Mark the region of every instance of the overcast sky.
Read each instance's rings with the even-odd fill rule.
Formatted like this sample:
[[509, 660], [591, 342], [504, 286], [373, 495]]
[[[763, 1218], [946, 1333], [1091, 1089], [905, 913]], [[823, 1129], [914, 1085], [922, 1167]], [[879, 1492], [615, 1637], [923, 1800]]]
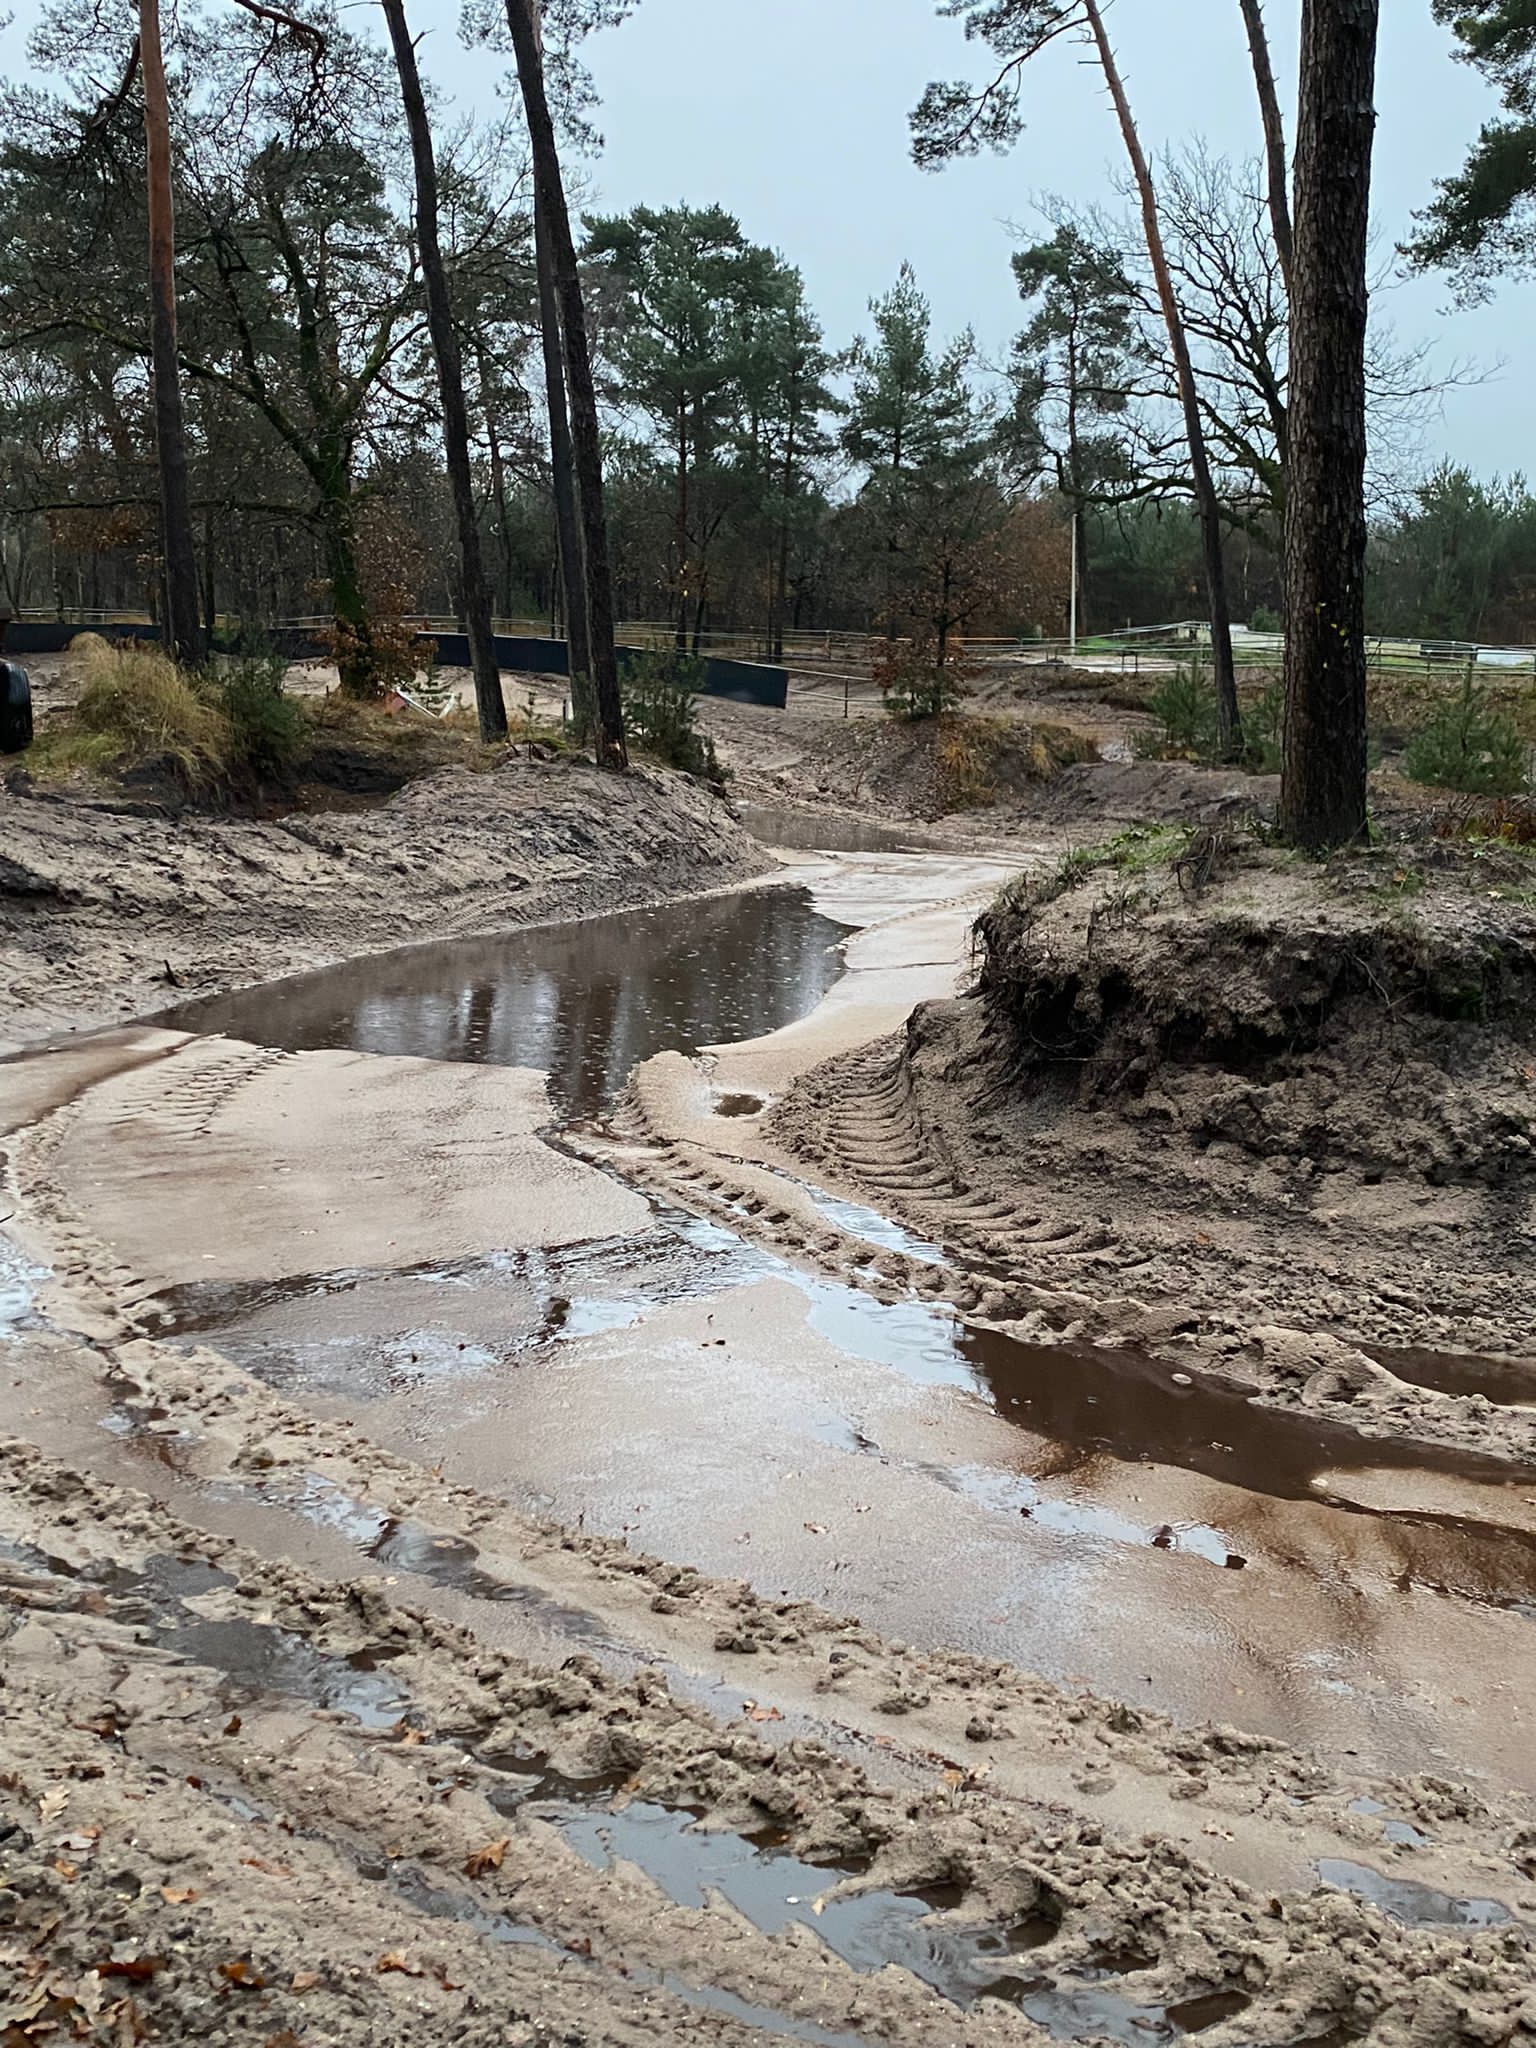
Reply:
[[[890, 285], [903, 258], [912, 261], [944, 332], [972, 325], [985, 349], [999, 355], [1019, 322], [1008, 258], [1015, 223], [1031, 224], [1034, 196], [1054, 191], [1076, 202], [1108, 197], [1121, 164], [1119, 136], [1102, 90], [1078, 50], [1059, 45], [1032, 65], [1025, 89], [1026, 134], [1012, 153], [922, 174], [907, 156], [907, 113], [929, 78], [979, 72], [984, 56], [929, 0], [643, 0], [631, 19], [587, 47], [603, 100], [604, 153], [587, 169], [599, 207], [722, 202], [753, 239], [773, 245], [800, 267], [831, 342], [841, 345], [865, 324], [867, 300]], [[1111, 20], [1146, 143], [1156, 150], [1199, 132], [1223, 155], [1255, 155], [1260, 136], [1237, 0], [1115, 0]], [[1444, 365], [1467, 356], [1503, 369], [1478, 388], [1452, 392], [1424, 428], [1427, 460], [1448, 452], [1483, 472], [1536, 471], [1536, 406], [1530, 394], [1536, 285], [1503, 284], [1491, 306], [1458, 314], [1439, 279], [1394, 286], [1381, 306], [1403, 340], [1432, 340]], [[1384, 250], [1403, 235], [1438, 177], [1453, 172], [1496, 101], [1474, 73], [1450, 60], [1450, 36], [1431, 21], [1430, 0], [1383, 0], [1376, 205]], [[489, 107], [496, 97], [498, 62], [458, 45], [456, 0], [408, 0], [424, 66], [445, 101]], [[1293, 81], [1300, 0], [1269, 0], [1277, 71]], [[35, 14], [37, 0], [21, 0], [14, 37]], [[373, 10], [354, 0], [352, 21]]]

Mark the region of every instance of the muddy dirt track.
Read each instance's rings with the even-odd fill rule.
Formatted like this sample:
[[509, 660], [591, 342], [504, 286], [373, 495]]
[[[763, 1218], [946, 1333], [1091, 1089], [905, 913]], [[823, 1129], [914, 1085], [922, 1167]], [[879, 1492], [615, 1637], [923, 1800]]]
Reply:
[[[1139, 1280], [1082, 1226], [1007, 1217], [935, 1055], [980, 912], [1009, 878], [1060, 859], [1061, 830], [997, 818], [972, 835], [854, 811], [745, 812], [760, 841], [686, 785], [611, 786], [535, 762], [508, 773], [461, 843], [456, 776], [304, 831], [334, 850], [288, 852], [281, 827], [75, 821], [63, 802], [19, 816], [3, 898], [14, 1041], [135, 1011], [156, 1019], [34, 1043], [0, 1067], [8, 1242], [0, 1352], [0, 1892], [8, 2041], [967, 2043], [1502, 2043], [1536, 2038], [1536, 1749], [1530, 1734], [1536, 1511], [1521, 1361], [1345, 1343], [1276, 1291], [1265, 1356], [1126, 1318]], [[499, 933], [511, 924], [675, 897], [603, 922]], [[742, 793], [781, 803], [776, 778], [742, 742]], [[170, 862], [206, 891], [202, 926], [178, 909]], [[110, 886], [91, 870], [93, 832], [119, 849]], [[379, 873], [389, 846], [412, 872], [398, 891]], [[485, 897], [498, 834], [509, 894]], [[379, 950], [435, 929], [454, 944]]]

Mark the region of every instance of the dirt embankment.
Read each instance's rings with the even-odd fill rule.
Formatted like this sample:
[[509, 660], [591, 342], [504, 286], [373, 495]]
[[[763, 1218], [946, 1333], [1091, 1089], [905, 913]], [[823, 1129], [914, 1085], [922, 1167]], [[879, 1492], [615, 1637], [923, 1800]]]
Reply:
[[[1032, 1337], [1089, 1336], [1176, 1351], [1285, 1405], [1303, 1403], [1373, 1434], [1421, 1436], [1536, 1465], [1536, 1366], [1527, 1365], [1536, 1318], [1536, 923], [1525, 856], [1389, 849], [1322, 870], [1222, 833], [1133, 835], [1106, 857], [1072, 856], [1041, 883], [1009, 892], [980, 922], [981, 964], [975, 997], [919, 1008], [902, 1037], [813, 1074], [777, 1113], [776, 1133], [830, 1172], [850, 1176], [967, 1256], [986, 1315]], [[1444, 1370], [1424, 1371], [1412, 1348], [1492, 1358], [1447, 1392]]]
[[299, 813], [270, 820], [167, 813], [75, 795], [5, 795], [5, 851], [0, 856], [0, 1036], [14, 1045], [56, 1031], [155, 1011], [188, 995], [239, 986], [399, 944], [617, 908], [748, 879], [770, 864], [716, 796], [682, 776], [642, 767], [619, 779], [575, 759], [509, 759], [489, 773], [454, 768], [423, 777], [377, 807]]

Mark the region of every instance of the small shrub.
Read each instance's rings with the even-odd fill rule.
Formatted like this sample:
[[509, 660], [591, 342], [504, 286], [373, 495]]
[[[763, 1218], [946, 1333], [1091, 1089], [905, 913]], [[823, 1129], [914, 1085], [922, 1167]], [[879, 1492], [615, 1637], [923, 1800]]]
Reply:
[[1283, 623], [1278, 613], [1266, 607], [1258, 606], [1251, 611], [1249, 622], [1250, 630], [1255, 633], [1276, 634], [1283, 630]]
[[1214, 685], [1206, 681], [1198, 667], [1181, 665], [1149, 694], [1146, 708], [1158, 722], [1159, 731], [1147, 737], [1148, 743], [1143, 750], [1154, 758], [1209, 759], [1215, 752], [1218, 729], [1218, 706]]
[[218, 781], [229, 769], [229, 725], [217, 706], [200, 693], [162, 652], [130, 645], [116, 649], [94, 635], [75, 642], [72, 650], [82, 658], [85, 680], [76, 711], [77, 727], [99, 741], [98, 764], [127, 768], [164, 764], [190, 789], [203, 789]]
[[1436, 831], [1441, 838], [1475, 841], [1498, 841], [1513, 847], [1536, 848], [1536, 802], [1528, 797], [1501, 797], [1462, 807], [1439, 819]]
[[1528, 749], [1513, 719], [1484, 703], [1469, 664], [1461, 688], [1408, 743], [1403, 762], [1405, 775], [1417, 782], [1473, 795], [1508, 796], [1522, 791], [1528, 783]]
[[941, 812], [979, 807], [993, 801], [997, 794], [994, 770], [998, 738], [994, 721], [967, 720], [947, 715], [942, 722], [937, 748], [937, 793]]
[[680, 771], [721, 786], [724, 780], [712, 740], [697, 726], [697, 697], [704, 683], [704, 664], [696, 658], [670, 651], [639, 652], [626, 666], [622, 680], [626, 732], [636, 747]]
[[1284, 697], [1283, 685], [1276, 683], [1270, 685], [1255, 699], [1243, 707], [1242, 715], [1245, 765], [1255, 773], [1272, 774], [1279, 773], [1282, 765]]
[[934, 640], [918, 636], [909, 639], [876, 641], [870, 669], [889, 716], [907, 722], [920, 722], [954, 710], [969, 690], [970, 668], [957, 659], [940, 662]]
[[218, 700], [229, 726], [228, 770], [233, 776], [259, 785], [290, 775], [308, 751], [308, 725], [300, 705], [282, 691], [287, 665], [280, 655], [254, 655], [234, 661], [222, 673], [217, 688]]

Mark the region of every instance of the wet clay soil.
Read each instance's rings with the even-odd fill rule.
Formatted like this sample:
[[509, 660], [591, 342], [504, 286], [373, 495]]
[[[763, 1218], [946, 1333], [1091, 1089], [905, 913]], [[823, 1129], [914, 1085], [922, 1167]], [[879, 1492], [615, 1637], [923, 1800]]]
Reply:
[[[840, 1280], [804, 1268], [752, 1234], [624, 1187], [591, 1202], [594, 1227], [464, 1255], [303, 1271], [302, 1256], [264, 1279], [188, 1278], [135, 1303], [140, 1327], [196, 1364], [206, 1343], [325, 1424], [357, 1421], [376, 1443], [487, 1499], [862, 1620], [915, 1650], [881, 1707], [894, 1728], [924, 1705], [923, 1652], [952, 1646], [1196, 1722], [1225, 1722], [1393, 1771], [1479, 1772], [1514, 1787], [1536, 1784], [1518, 1693], [1536, 1622], [1536, 1518], [1523, 1512], [1532, 1482], [1446, 1446], [1369, 1438], [1323, 1416], [1259, 1407], [1217, 1376], [1195, 1379], [1135, 1350], [1026, 1343], [934, 1299], [870, 1289], [881, 1257], [944, 1263], [944, 1249], [800, 1176], [793, 1188], [870, 1263]], [[549, 1839], [604, 1884], [640, 1872], [670, 1910], [712, 1913], [723, 1900], [758, 1937], [808, 1946], [873, 1985], [889, 1963], [978, 2028], [1025, 2021], [1064, 2041], [1238, 2043], [1255, 1993], [1216, 1959], [1172, 1991], [1134, 1942], [1062, 1944], [1063, 1900], [1041, 1885], [1013, 1911], [979, 1907], [959, 1863], [903, 1877], [861, 1855], [800, 1854], [771, 1799], [751, 1829], [680, 1797], [631, 1799], [637, 1756], [617, 1740], [610, 1768], [573, 1779], [536, 1751], [499, 1750], [461, 1724], [433, 1783], [434, 1802], [490, 1773], [489, 1801], [526, 1861]], [[174, 1013], [177, 1028], [228, 1032], [238, 1090], [260, 1084], [253, 1047], [542, 1069], [551, 1077], [550, 1161], [569, 1166], [559, 1126], [602, 1129], [635, 1062], [791, 1023], [838, 979], [842, 932], [803, 891], [775, 889], [493, 941], [416, 949]], [[228, 1732], [273, 1699], [290, 1699], [407, 1746], [430, 1738], [394, 1645], [323, 1651], [268, 1611], [239, 1609], [229, 1574], [167, 1555], [101, 1584], [162, 1654], [214, 1670]], [[283, 1508], [353, 1548], [360, 1563], [493, 1607], [524, 1601], [465, 1537], [446, 1537], [249, 1447], [209, 1492]], [[1399, 1868], [1435, 1842], [1378, 1800], [1357, 1807], [1397, 1864], [1321, 1858], [1318, 1879], [1406, 1928], [1501, 1930], [1512, 1912], [1497, 1896], [1446, 1891]], [[382, 1897], [461, 1934], [581, 1968], [594, 1946], [391, 1847], [357, 1864]], [[762, 2036], [844, 2045], [898, 2036], [871, 2013], [872, 2033], [705, 1973], [658, 1968], [656, 1997]], [[178, 1486], [198, 1488], [199, 1444], [128, 1388], [107, 1425]], [[173, 1044], [152, 1076], [197, 1144], [218, 1139], [224, 1099]], [[544, 1601], [537, 1623], [579, 1663], [615, 1648], [589, 1615]], [[19, 1259], [0, 1272], [0, 1298], [19, 1334], [35, 1326], [36, 1268]], [[240, 1171], [278, 1174], [247, 1116]], [[750, 1124], [764, 1097], [726, 1089], [715, 1113]], [[1115, 1779], [1089, 1768], [1073, 1784], [1090, 1808]], [[750, 1644], [723, 1630], [715, 1648], [751, 1668]], [[615, 1197], [645, 1218], [605, 1231]], [[57, 1560], [16, 1552], [19, 1569], [47, 1574]], [[783, 1720], [743, 1694], [731, 1711]], [[663, 2038], [695, 2039], [657, 2014]]]
[[[1432, 1700], [1455, 1669], [1525, 1655], [1536, 1610], [1536, 1527], [1507, 1526], [1522, 1484], [1496, 1463], [1435, 1446], [1369, 1438], [1318, 1416], [1263, 1408], [1209, 1375], [1197, 1381], [1135, 1351], [1028, 1344], [929, 1301], [880, 1302], [855, 1285], [818, 1278], [716, 1226], [662, 1206], [641, 1234], [421, 1268], [295, 1275], [257, 1287], [188, 1286], [160, 1296], [162, 1334], [209, 1339], [276, 1389], [321, 1404], [370, 1404], [370, 1426], [382, 1439], [516, 1501], [727, 1573], [747, 1562], [759, 1583], [866, 1612], [887, 1630], [983, 1651], [1196, 1717], [1243, 1713], [1266, 1730], [1343, 1743], [1391, 1768], [1444, 1767]], [[693, 1047], [804, 1013], [836, 975], [839, 932], [801, 890], [767, 889], [622, 919], [393, 955], [175, 1014], [269, 1043], [549, 1066], [566, 1118], [602, 1116], [635, 1061], [660, 1048]], [[873, 1243], [940, 1252], [801, 1180], [828, 1219]], [[1350, 1474], [1413, 1471], [1428, 1490], [1400, 1509], [1352, 1493]], [[895, 1520], [925, 1545], [933, 1583], [891, 1571], [883, 1533]], [[1519, 1758], [1524, 1737], [1495, 1719], [1486, 1730], [1489, 1762]], [[1096, 1620], [1106, 1600], [1128, 1625], [1106, 1635]], [[724, 1097], [719, 1112], [752, 1116], [758, 1099]]]

